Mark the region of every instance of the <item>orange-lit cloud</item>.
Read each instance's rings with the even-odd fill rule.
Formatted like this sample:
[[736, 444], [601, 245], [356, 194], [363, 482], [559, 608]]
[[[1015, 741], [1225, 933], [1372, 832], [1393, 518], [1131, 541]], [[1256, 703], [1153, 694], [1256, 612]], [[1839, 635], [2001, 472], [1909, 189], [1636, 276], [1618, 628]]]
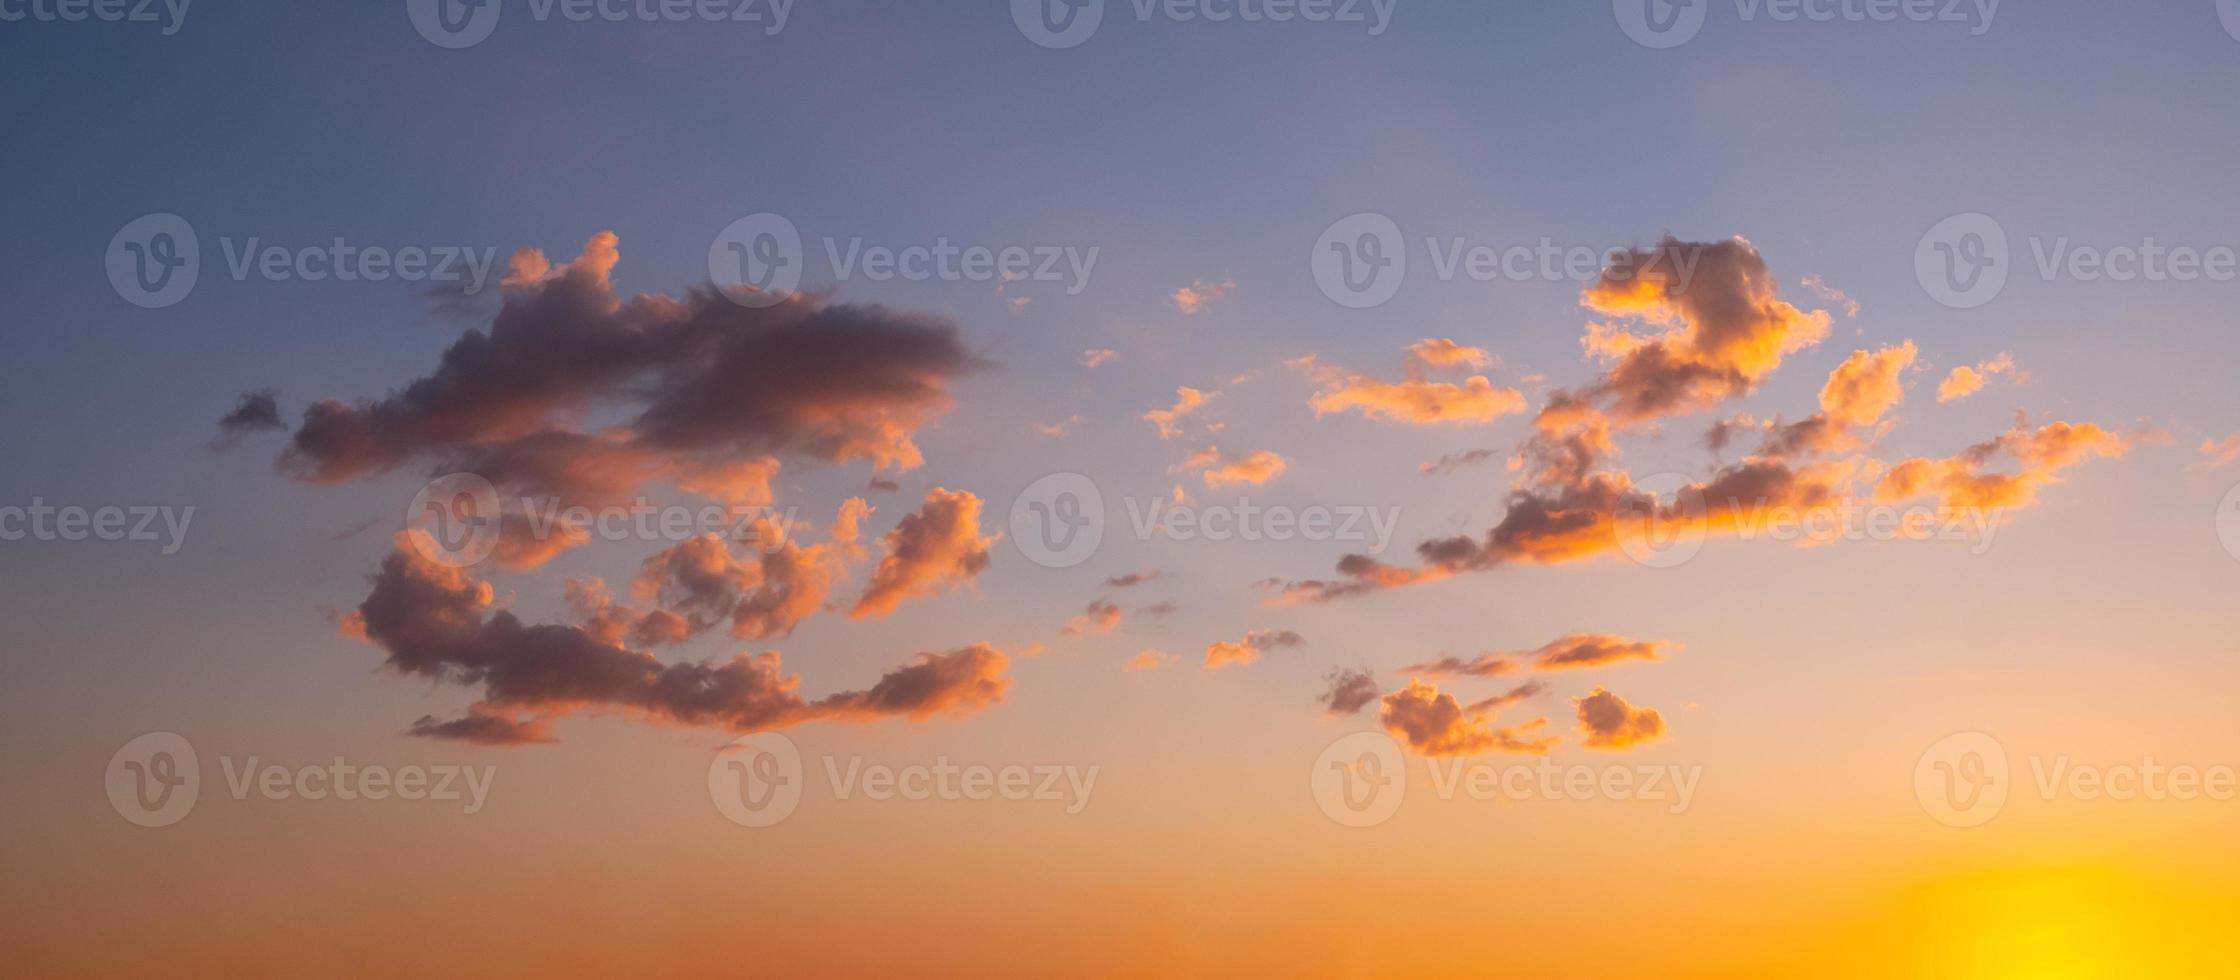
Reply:
[[1170, 439], [1180, 434], [1177, 424], [1179, 420], [1203, 407], [1212, 396], [1198, 389], [1185, 386], [1176, 389], [1177, 400], [1175, 405], [1168, 409], [1154, 409], [1145, 413], [1142, 418], [1153, 423], [1158, 430], [1162, 439]]
[[1377, 701], [1381, 693], [1372, 673], [1365, 669], [1341, 670], [1332, 671], [1324, 678], [1329, 687], [1318, 699], [1326, 715], [1333, 717], [1351, 716], [1359, 713], [1364, 708]]
[[1495, 728], [1487, 711], [1467, 711], [1456, 697], [1420, 680], [1411, 680], [1407, 687], [1383, 697], [1380, 720], [1384, 728], [1417, 754], [1431, 757], [1464, 756], [1496, 751], [1519, 754], [1544, 754], [1555, 746], [1557, 739], [1534, 734], [1547, 723], [1545, 718], [1516, 727]]
[[1194, 281], [1188, 286], [1177, 289], [1170, 297], [1178, 309], [1185, 315], [1195, 315], [1211, 304], [1222, 299], [1237, 286], [1234, 280], [1225, 280], [1220, 282], [1210, 283], [1203, 281]]
[[882, 539], [883, 556], [873, 571], [867, 588], [849, 614], [851, 618], [884, 617], [908, 598], [932, 594], [972, 579], [988, 567], [994, 538], [981, 536], [979, 525], [982, 501], [973, 493], [936, 488], [929, 491], [920, 510], [905, 516]]
[[1091, 601], [1085, 612], [1068, 620], [1061, 630], [1061, 635], [1100, 635], [1112, 633], [1123, 621], [1123, 612], [1118, 605], [1102, 599]]
[[1597, 686], [1590, 695], [1575, 700], [1579, 728], [1584, 737], [1584, 744], [1590, 748], [1620, 750], [1655, 740], [1665, 733], [1665, 724], [1659, 713], [1652, 709], [1634, 707], [1617, 695]]
[[1641, 642], [1613, 635], [1574, 633], [1550, 642], [1530, 654], [1538, 670], [1551, 670], [1600, 667], [1627, 660], [1659, 660], [1669, 644], [1661, 642]]
[[1964, 399], [1982, 390], [1992, 376], [2011, 375], [2018, 381], [2026, 380], [2017, 369], [2011, 354], [2003, 353], [1991, 360], [1980, 363], [1972, 367], [1964, 365], [1953, 368], [1939, 386], [1937, 398], [1939, 403], [1948, 403]]
[[[1281, 475], [1288, 467], [1288, 459], [1272, 451], [1260, 450], [1240, 456], [1225, 456], [1214, 446], [1193, 453], [1177, 468], [1184, 471], [1199, 471], [1208, 490], [1237, 485], [1263, 485]], [[1185, 502], [1177, 486], [1177, 503]]]
[[1290, 630], [1256, 630], [1249, 633], [1239, 642], [1217, 641], [1208, 646], [1204, 662], [1204, 669], [1213, 670], [1232, 665], [1248, 665], [1257, 661], [1264, 651], [1301, 646], [1306, 642], [1299, 634]]

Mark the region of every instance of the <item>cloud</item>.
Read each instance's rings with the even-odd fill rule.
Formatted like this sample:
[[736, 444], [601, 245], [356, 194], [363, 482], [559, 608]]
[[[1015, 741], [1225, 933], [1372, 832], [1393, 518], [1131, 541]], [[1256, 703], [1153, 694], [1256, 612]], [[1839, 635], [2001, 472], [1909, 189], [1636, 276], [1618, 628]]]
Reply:
[[213, 451], [222, 451], [232, 448], [248, 435], [265, 431], [284, 430], [286, 425], [281, 418], [277, 402], [278, 393], [276, 389], [267, 388], [241, 395], [235, 407], [217, 421], [218, 433], [209, 444]]
[[1480, 348], [1463, 345], [1451, 339], [1427, 338], [1409, 346], [1406, 350], [1411, 361], [1422, 368], [1464, 367], [1482, 369], [1492, 366], [1498, 361], [1490, 352]]
[[1411, 425], [1483, 425], [1504, 415], [1522, 413], [1527, 407], [1523, 394], [1512, 388], [1496, 387], [1483, 375], [1472, 376], [1459, 383], [1429, 380], [1422, 375], [1427, 368], [1490, 364], [1493, 356], [1483, 350], [1460, 345], [1451, 340], [1425, 340], [1409, 347], [1404, 364], [1406, 378], [1394, 383], [1324, 365], [1313, 354], [1287, 362], [1306, 373], [1322, 387], [1309, 401], [1317, 417], [1357, 410], [1372, 420]]
[[1288, 630], [1256, 630], [1248, 633], [1240, 642], [1218, 641], [1208, 646], [1203, 669], [1213, 670], [1232, 665], [1249, 665], [1257, 661], [1262, 653], [1269, 650], [1298, 647], [1306, 643], [1299, 633]]
[[1545, 718], [1516, 727], [1495, 728], [1487, 712], [1466, 710], [1456, 697], [1420, 680], [1411, 680], [1407, 687], [1383, 697], [1380, 719], [1384, 729], [1401, 739], [1412, 751], [1427, 757], [1466, 756], [1496, 751], [1519, 754], [1546, 754], [1558, 740], [1533, 734], [1546, 724]]
[[1462, 677], [1493, 677], [1513, 672], [1517, 666], [1516, 661], [1502, 654], [1487, 653], [1467, 661], [1453, 656], [1443, 656], [1436, 660], [1400, 667], [1400, 673], [1436, 679]]
[[1822, 301], [1835, 304], [1842, 309], [1847, 317], [1854, 318], [1860, 315], [1861, 307], [1858, 302], [1840, 290], [1828, 285], [1819, 274], [1809, 274], [1802, 279], [1801, 284]]
[[1553, 641], [1528, 654], [1539, 670], [1550, 670], [1598, 667], [1633, 659], [1654, 661], [1662, 659], [1662, 653], [1670, 644], [1662, 642], [1640, 642], [1618, 636], [1602, 634], [1573, 633]]
[[1211, 304], [1220, 300], [1236, 287], [1236, 282], [1232, 279], [1214, 283], [1194, 280], [1191, 285], [1176, 290], [1171, 297], [1177, 308], [1185, 315], [1195, 315]]
[[1118, 358], [1118, 352], [1111, 349], [1086, 349], [1080, 357], [1079, 362], [1082, 367], [1093, 370]]
[[1213, 396], [1194, 388], [1184, 386], [1176, 388], [1177, 402], [1171, 409], [1154, 409], [1145, 413], [1142, 418], [1153, 423], [1157, 428], [1162, 439], [1172, 439], [1180, 433], [1177, 424], [1180, 419], [1198, 410]]
[[1318, 698], [1318, 703], [1322, 705], [1326, 715], [1334, 717], [1352, 716], [1379, 699], [1380, 691], [1372, 673], [1366, 669], [1340, 669], [1327, 674], [1325, 679], [1329, 686], [1328, 690]]
[[[2033, 430], [2018, 417], [2016, 426], [2004, 435], [1973, 446], [1956, 455], [1942, 459], [1910, 458], [1889, 468], [1873, 491], [1877, 503], [1899, 503], [1923, 497], [1934, 497], [1941, 508], [2016, 509], [2034, 503], [2038, 489], [2058, 482], [2061, 471], [2091, 457], [2122, 458], [2139, 440], [2112, 433], [2095, 424], [2053, 422]], [[2002, 456], [2018, 463], [2019, 470], [2006, 473], [1986, 473], [1983, 468]]]
[[1444, 454], [1438, 460], [1420, 465], [1418, 471], [1421, 476], [1447, 476], [1465, 467], [1471, 466], [1501, 455], [1500, 451], [1493, 449], [1474, 449], [1455, 453]]
[[1822, 341], [1832, 321], [1825, 311], [1806, 312], [1780, 299], [1774, 278], [1756, 248], [1740, 237], [1714, 243], [1685, 242], [1669, 237], [1652, 249], [1634, 249], [1583, 290], [1581, 304], [1596, 312], [1652, 329], [1643, 335], [1617, 324], [1592, 325], [1585, 342], [1589, 353], [1615, 362], [1603, 377], [1575, 396], [1588, 405], [1598, 405], [1617, 425], [1630, 426], [1703, 409], [1725, 400], [1749, 394], [1791, 354]]
[[1145, 649], [1129, 660], [1124, 666], [1125, 670], [1135, 672], [1158, 670], [1166, 664], [1179, 659], [1172, 655], [1156, 649]]
[[[769, 308], [750, 309], [726, 300], [711, 286], [678, 296], [642, 295], [624, 301], [609, 278], [619, 255], [613, 233], [593, 236], [577, 260], [556, 267], [534, 248], [515, 253], [503, 303], [487, 330], [471, 329], [443, 353], [435, 370], [378, 399], [351, 404], [328, 399], [311, 404], [278, 463], [283, 472], [306, 482], [329, 485], [413, 465], [431, 472], [475, 471], [508, 492], [545, 493], [587, 505], [610, 501], [649, 481], [670, 479], [689, 491], [729, 502], [766, 493], [778, 456], [793, 455], [829, 462], [870, 461], [877, 470], [908, 470], [923, 462], [913, 432], [952, 407], [951, 382], [985, 364], [968, 352], [951, 320], [797, 296]], [[596, 432], [578, 429], [593, 410], [625, 420]]]
[[1168, 574], [1161, 570], [1153, 569], [1147, 569], [1109, 578], [1104, 581], [1105, 586], [1113, 588], [1127, 588], [1164, 578]]
[[1598, 686], [1589, 696], [1573, 700], [1577, 708], [1578, 727], [1585, 737], [1584, 744], [1590, 748], [1620, 750], [1652, 741], [1662, 736], [1665, 730], [1664, 721], [1656, 710], [1634, 707], [1618, 696]]
[[1226, 456], [1213, 446], [1191, 454], [1177, 469], [1188, 471], [1199, 471], [1208, 490], [1237, 485], [1264, 485], [1283, 473], [1288, 468], [1288, 459], [1274, 452], [1262, 449], [1242, 456]]
[[832, 541], [842, 554], [851, 560], [860, 560], [866, 553], [859, 543], [862, 524], [874, 514], [877, 508], [859, 496], [845, 499], [838, 509], [831, 534]]
[[2199, 466], [2208, 469], [2218, 469], [2240, 460], [2240, 433], [2235, 433], [2221, 440], [2205, 439], [2197, 450], [2203, 458]]
[[493, 609], [494, 589], [462, 569], [428, 562], [408, 529], [382, 564], [369, 595], [344, 622], [344, 630], [385, 650], [387, 667], [401, 674], [480, 689], [481, 699], [464, 718], [450, 722], [422, 719], [413, 731], [435, 737], [493, 739], [510, 730], [492, 719], [515, 721], [518, 731], [542, 735], [541, 723], [523, 720], [584, 713], [625, 715], [659, 723], [747, 732], [776, 730], [818, 720], [865, 721], [891, 717], [921, 719], [940, 714], [970, 714], [1001, 701], [1010, 685], [1005, 654], [986, 644], [920, 655], [863, 691], [843, 692], [812, 701], [799, 695], [799, 677], [782, 674], [778, 653], [740, 654], [725, 662], [665, 663], [580, 626], [524, 624], [510, 612]]
[[495, 746], [505, 746], [554, 743], [558, 739], [551, 733], [549, 720], [535, 718], [517, 719], [507, 717], [484, 705], [474, 705], [466, 716], [447, 721], [426, 714], [420, 718], [404, 733], [410, 736], [432, 738]]
[[731, 622], [731, 636], [748, 639], [782, 638], [790, 635], [800, 622], [821, 608], [835, 577], [833, 554], [824, 546], [804, 548], [786, 538], [773, 522], [759, 522], [752, 536], [761, 554], [746, 561], [737, 560], [724, 538], [709, 533], [690, 539], [645, 560], [632, 590], [642, 599], [654, 602], [671, 617], [642, 620], [631, 636], [639, 644], [654, 645], [696, 636], [723, 619]]
[[1061, 635], [1100, 635], [1112, 633], [1122, 623], [1123, 613], [1118, 605], [1102, 599], [1091, 601], [1084, 613], [1068, 620], [1061, 631]]
[[1541, 681], [1528, 681], [1504, 692], [1471, 704], [1465, 709], [1467, 713], [1495, 712], [1510, 705], [1519, 703], [1542, 694], [1548, 690], [1548, 685]]
[[1137, 612], [1139, 616], [1159, 618], [1171, 615], [1179, 611], [1180, 607], [1172, 601], [1163, 601], [1139, 608]]
[[849, 613], [850, 618], [884, 617], [909, 597], [929, 595], [973, 579], [991, 563], [989, 550], [997, 538], [980, 536], [979, 519], [983, 501], [972, 493], [935, 488], [928, 493], [919, 511], [905, 516], [882, 539], [883, 557], [874, 570], [865, 592]]
[[1942, 404], [1962, 400], [1982, 390], [1990, 378], [2001, 375], [2011, 375], [2019, 383], [2027, 377], [2018, 371], [2010, 354], [2002, 353], [1994, 359], [1979, 363], [1972, 367], [1963, 365], [1954, 368], [1941, 383], [1938, 390], [1938, 402]]

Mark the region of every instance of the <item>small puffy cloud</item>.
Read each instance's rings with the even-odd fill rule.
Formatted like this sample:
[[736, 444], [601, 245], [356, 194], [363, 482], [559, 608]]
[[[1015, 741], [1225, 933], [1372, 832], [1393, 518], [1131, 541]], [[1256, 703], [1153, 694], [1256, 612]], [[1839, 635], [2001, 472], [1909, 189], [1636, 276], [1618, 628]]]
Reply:
[[1488, 712], [1467, 710], [1454, 695], [1440, 692], [1436, 686], [1414, 679], [1406, 687], [1383, 697], [1380, 720], [1384, 728], [1417, 754], [1430, 757], [1465, 756], [1497, 751], [1518, 754], [1544, 754], [1554, 747], [1556, 739], [1534, 734], [1546, 724], [1545, 718], [1517, 727], [1495, 728]]
[[1142, 418], [1153, 423], [1158, 430], [1162, 439], [1171, 439], [1180, 434], [1177, 424], [1180, 419], [1197, 411], [1213, 396], [1198, 389], [1185, 386], [1176, 389], [1177, 400], [1175, 405], [1168, 409], [1154, 409], [1145, 413]]
[[1641, 642], [1614, 635], [1573, 633], [1552, 641], [1529, 655], [1539, 670], [1593, 668], [1629, 660], [1661, 660], [1663, 651], [1670, 645], [1663, 642]]
[[1103, 599], [1091, 601], [1084, 613], [1068, 620], [1061, 631], [1061, 635], [1100, 635], [1112, 633], [1122, 623], [1123, 613], [1118, 605]]
[[1495, 653], [1487, 653], [1468, 660], [1450, 656], [1443, 656], [1435, 660], [1400, 667], [1400, 673], [1434, 679], [1464, 677], [1493, 677], [1513, 672], [1518, 666], [1517, 662], [1506, 655]]
[[1460, 344], [1452, 339], [1427, 338], [1407, 347], [1407, 354], [1413, 362], [1423, 368], [1465, 367], [1484, 370], [1496, 363], [1496, 357], [1484, 349]]
[[[2139, 441], [2114, 433], [2092, 423], [2053, 422], [2033, 430], [2019, 421], [2010, 432], [1945, 459], [1910, 458], [1888, 468], [1873, 491], [1877, 503], [1898, 503], [1926, 496], [1936, 498], [1940, 507], [1991, 510], [2023, 507], [2035, 502], [2038, 489], [2059, 482], [2059, 472], [2090, 457], [2121, 458]], [[2020, 464], [2015, 472], [1986, 472], [1984, 468], [2003, 455]]]
[[1372, 673], [1365, 669], [1340, 669], [1325, 676], [1329, 687], [1318, 699], [1327, 715], [1334, 717], [1355, 715], [1378, 699], [1380, 691]]
[[1112, 577], [1105, 580], [1103, 585], [1113, 588], [1127, 588], [1164, 578], [1167, 573], [1157, 569], [1147, 569]]
[[1590, 748], [1620, 750], [1651, 741], [1662, 736], [1666, 726], [1659, 713], [1652, 709], [1634, 707], [1617, 695], [1597, 686], [1590, 695], [1575, 700], [1579, 729], [1585, 737], [1584, 744]]
[[1177, 308], [1185, 315], [1195, 315], [1211, 304], [1220, 300], [1236, 287], [1234, 279], [1213, 283], [1202, 281], [1193, 281], [1190, 285], [1176, 290], [1171, 297]]
[[1995, 358], [1972, 366], [1963, 365], [1954, 368], [1939, 385], [1938, 400], [1940, 404], [1962, 400], [1982, 390], [1990, 378], [2002, 375], [2012, 375], [2018, 382], [2026, 379], [2018, 372], [2011, 354], [2003, 353]]
[[513, 718], [488, 706], [479, 704], [471, 707], [466, 716], [446, 721], [431, 715], [423, 715], [406, 731], [406, 735], [492, 746], [511, 746], [557, 742], [548, 720], [537, 718]]
[[1240, 642], [1216, 641], [1207, 648], [1203, 669], [1213, 670], [1232, 665], [1248, 665], [1257, 661], [1263, 652], [1278, 649], [1298, 647], [1306, 643], [1299, 633], [1289, 630], [1258, 630], [1248, 633]]
[[1213, 446], [1189, 455], [1179, 469], [1186, 471], [1199, 471], [1208, 490], [1239, 485], [1257, 486], [1265, 484], [1282, 474], [1288, 468], [1288, 459], [1272, 451], [1260, 450], [1240, 456], [1225, 455]]
[[982, 537], [979, 525], [982, 501], [973, 493], [935, 488], [928, 493], [920, 510], [905, 516], [882, 539], [883, 556], [873, 571], [866, 590], [849, 614], [850, 618], [884, 617], [910, 597], [929, 595], [973, 579], [988, 566], [994, 537]]
[[219, 433], [211, 440], [210, 448], [219, 451], [230, 449], [246, 436], [259, 432], [283, 430], [287, 427], [281, 417], [277, 402], [278, 391], [268, 388], [243, 394], [233, 409], [220, 418], [217, 424]]
[[1420, 465], [1418, 471], [1421, 476], [1445, 476], [1456, 472], [1463, 468], [1478, 464], [1501, 455], [1500, 450], [1490, 449], [1473, 449], [1459, 452], [1444, 454], [1438, 460]]
[[1840, 290], [1828, 285], [1819, 274], [1812, 274], [1804, 277], [1800, 283], [1822, 301], [1834, 304], [1843, 310], [1847, 317], [1854, 318], [1860, 316], [1861, 306], [1857, 301]]
[[2205, 439], [2198, 450], [2202, 460], [2198, 465], [2204, 468], [2213, 469], [2221, 468], [2240, 460], [2240, 433], [2235, 433], [2221, 440]]
[[1169, 653], [1154, 649], [1145, 649], [1132, 658], [1124, 665], [1124, 669], [1132, 672], [1151, 671], [1156, 670], [1178, 659]]
[[1083, 352], [1079, 359], [1080, 365], [1087, 369], [1093, 370], [1118, 358], [1118, 352], [1111, 349], [1088, 349]]

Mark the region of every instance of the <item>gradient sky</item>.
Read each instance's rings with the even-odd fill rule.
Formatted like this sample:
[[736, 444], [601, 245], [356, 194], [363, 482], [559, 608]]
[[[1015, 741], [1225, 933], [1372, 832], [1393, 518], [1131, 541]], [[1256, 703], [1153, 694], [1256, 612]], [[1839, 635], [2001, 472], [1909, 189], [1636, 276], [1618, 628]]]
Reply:
[[[1143, 22], [1120, 0], [1087, 44], [1057, 51], [1028, 42], [1003, 3], [798, 2], [780, 34], [740, 25], [534, 22], [516, 0], [487, 42], [447, 51], [417, 35], [402, 4], [206, 5], [171, 37], [152, 24], [0, 22], [9, 151], [0, 162], [8, 353], [0, 368], [0, 503], [196, 507], [176, 555], [144, 542], [0, 541], [6, 594], [0, 961], [26, 976], [599, 975], [1627, 975], [2083, 976], [2197, 969], [2240, 904], [2233, 802], [2040, 799], [2028, 760], [2234, 767], [2238, 555], [2221, 544], [2215, 514], [2240, 471], [2203, 445], [2240, 433], [2240, 283], [2042, 280], [2027, 241], [2240, 248], [2240, 42], [2212, 1], [2002, 3], [1993, 24], [1780, 22], [1713, 1], [1702, 34], [1670, 51], [1636, 45], [1604, 3], [1398, 4], [1381, 36], [1358, 24]], [[866, 458], [793, 446], [771, 490], [821, 544], [850, 496], [877, 507], [822, 610], [784, 636], [706, 635], [652, 652], [672, 664], [777, 649], [808, 700], [869, 689], [918, 655], [988, 644], [1005, 655], [1001, 698], [927, 716], [784, 720], [811, 781], [798, 813], [774, 828], [737, 827], [709, 801], [707, 766], [741, 729], [632, 711], [547, 710], [555, 744], [497, 745], [406, 736], [417, 717], [459, 718], [482, 691], [385, 667], [389, 650], [347, 634], [433, 457], [321, 485], [275, 468], [291, 432], [255, 431], [214, 452], [215, 424], [245, 392], [274, 387], [287, 430], [318, 400], [374, 401], [433, 371], [446, 347], [499, 315], [498, 286], [459, 305], [404, 283], [234, 281], [217, 240], [464, 247], [567, 261], [611, 230], [616, 292], [681, 297], [707, 280], [709, 243], [739, 217], [782, 213], [809, 239], [806, 300], [942, 318], [979, 370], [934, 369], [952, 404], [913, 427], [924, 465], [876, 474]], [[1756, 434], [1715, 455], [1700, 440], [1715, 421], [1806, 419], [1851, 352], [1915, 346], [1902, 397], [1824, 459], [1943, 460], [2023, 426], [2099, 425], [2111, 453], [2061, 468], [1980, 552], [1944, 541], [1796, 545], [1715, 537], [1681, 567], [1647, 567], [1612, 551], [1558, 565], [1522, 562], [1328, 603], [1277, 604], [1261, 582], [1326, 579], [1354, 543], [1137, 540], [1123, 499], [1398, 508], [1390, 566], [1418, 568], [1415, 544], [1501, 525], [1550, 395], [1585, 390], [1613, 366], [1581, 347], [1590, 323], [1618, 322], [1570, 280], [1438, 281], [1423, 240], [1648, 249], [1668, 237], [1695, 244], [1745, 239], [1784, 303], [1828, 314], [1828, 333], [1734, 395], [1620, 430], [1609, 470], [1708, 479], [1750, 454]], [[1468, 703], [1543, 679], [1497, 726], [1546, 717], [1558, 765], [1700, 767], [1702, 785], [1684, 813], [1632, 800], [1438, 800], [1414, 751], [1398, 814], [1362, 829], [1326, 817], [1305, 774], [1340, 735], [1387, 730], [1388, 702], [1334, 717], [1318, 704], [1333, 670], [1367, 668], [1387, 696], [1437, 656], [1532, 650], [1571, 633], [1667, 644], [1659, 661], [1428, 682]], [[1314, 409], [1317, 364], [1399, 382], [1405, 347], [1430, 337], [1491, 352], [1481, 373], [1524, 404], [1484, 423], [1411, 424]], [[488, 806], [227, 798], [218, 758], [497, 766]], [[821, 760], [1099, 767], [1094, 799], [1076, 815], [1042, 802], [835, 800]], [[1097, 248], [1088, 286], [837, 279], [823, 239]], [[987, 565], [880, 615], [848, 616], [898, 528], [939, 487], [979, 498]], [[203, 798], [185, 821], [147, 830], [113, 813], [101, 775], [120, 745], [154, 731], [183, 734], [200, 753]], [[1361, 211], [1390, 216], [1409, 239], [1410, 276], [1390, 303], [1348, 310], [1318, 290], [1308, 257], [1330, 224]], [[1992, 734], [2015, 765], [2014, 799], [1983, 827], [1944, 826], [1914, 792], [1923, 751], [1956, 731]], [[112, 290], [103, 253], [128, 221], [166, 211], [190, 220], [204, 250], [200, 282], [177, 306], [141, 310]], [[1109, 506], [1104, 542], [1087, 563], [1049, 570], [1022, 553], [1007, 514], [1028, 484], [1068, 471], [1093, 479]], [[2013, 278], [1986, 306], [1950, 309], [1916, 281], [1916, 244], [1943, 219], [1988, 213], [2013, 239]], [[524, 623], [568, 622], [562, 582], [603, 577], [619, 596], [664, 541], [587, 544], [534, 569], [471, 568]], [[1573, 702], [1601, 686], [1662, 718], [1658, 736], [1620, 752], [1587, 748]], [[1286, 457], [1274, 480], [1217, 490], [1180, 465], [1205, 447]], [[2016, 366], [1967, 399], [1938, 401], [1948, 372], [2009, 355]], [[1146, 418], [1185, 386], [1219, 393], [1166, 440]], [[1204, 669], [1209, 645], [1293, 630], [1249, 665]], [[608, 392], [569, 424], [619, 426], [643, 403]], [[1127, 611], [1109, 634], [1060, 635], [1096, 599]], [[1417, 467], [1474, 448], [1494, 458], [1439, 478]], [[1533, 765], [1539, 757], [1486, 751], [1465, 764]], [[1208, 284], [1219, 295], [1191, 314], [1175, 293]], [[1174, 655], [1161, 670], [1124, 669], [1147, 648]], [[1125, 590], [1104, 580], [1147, 568], [1166, 576]], [[696, 501], [660, 480], [644, 490], [666, 504]]]

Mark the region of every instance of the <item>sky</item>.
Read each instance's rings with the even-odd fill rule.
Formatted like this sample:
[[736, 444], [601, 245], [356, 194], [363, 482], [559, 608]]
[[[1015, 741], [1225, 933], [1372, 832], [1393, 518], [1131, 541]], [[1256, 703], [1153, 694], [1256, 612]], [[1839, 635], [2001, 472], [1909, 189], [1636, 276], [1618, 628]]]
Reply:
[[2239, 5], [1725, 0], [1478, 4], [1208, 0], [909, 4], [843, 0], [89, 4], [0, 0], [6, 359], [0, 361], [1, 664], [0, 952], [23, 975], [968, 976], [2083, 976], [2198, 973], [2240, 902], [2232, 690], [2240, 572], [2239, 230]]

